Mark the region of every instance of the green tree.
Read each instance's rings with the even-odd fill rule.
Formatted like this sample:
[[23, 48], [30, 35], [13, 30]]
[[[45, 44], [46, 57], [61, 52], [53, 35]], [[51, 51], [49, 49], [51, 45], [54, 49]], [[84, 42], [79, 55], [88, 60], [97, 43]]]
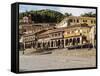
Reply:
[[25, 15], [23, 14], [28, 15], [30, 13], [32, 17], [32, 20], [37, 23], [52, 23], [50, 22], [55, 23], [57, 23], [61, 21], [64, 17], [65, 16], [61, 13], [57, 11], [46, 9], [42, 9], [44, 10], [40, 10], [32, 11], [34, 10], [23, 12], [25, 13], [20, 13], [19, 17], [20, 19]]
[[96, 14], [92, 12], [88, 12], [88, 13], [81, 14], [82, 17], [96, 17]]
[[72, 13], [67, 13], [66, 11], [65, 16], [69, 17], [67, 16], [72, 16]]

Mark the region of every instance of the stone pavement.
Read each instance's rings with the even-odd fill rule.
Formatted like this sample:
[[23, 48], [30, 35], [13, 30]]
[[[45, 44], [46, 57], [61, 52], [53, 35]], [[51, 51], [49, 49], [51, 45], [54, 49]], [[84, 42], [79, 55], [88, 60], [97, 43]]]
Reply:
[[[76, 68], [80, 68], [91, 67], [95, 67], [96, 65], [96, 56], [95, 55], [91, 56], [86, 56], [86, 57], [71, 55], [73, 56], [69, 55], [70, 56], [62, 55], [58, 55], [62, 52], [66, 52], [64, 50], [66, 49], [61, 50], [57, 50], [57, 49], [51, 54], [37, 55], [32, 54], [30, 55], [24, 55], [20, 54], [20, 62], [19, 60], [20, 64], [20, 71], [30, 71], [39, 70], [43, 70], [58, 69], [63, 69]], [[73, 51], [75, 51], [74, 49]]]

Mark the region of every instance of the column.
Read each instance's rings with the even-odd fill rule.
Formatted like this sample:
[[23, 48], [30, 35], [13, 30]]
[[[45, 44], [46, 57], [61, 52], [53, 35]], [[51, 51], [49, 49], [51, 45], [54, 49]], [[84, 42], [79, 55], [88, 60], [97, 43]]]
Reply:
[[55, 45], [54, 43], [54, 39], [53, 41], [53, 49]]
[[41, 48], [43, 48], [43, 42], [41, 42]]
[[80, 36], [80, 45], [82, 45], [82, 36]]
[[56, 40], [54, 40], [54, 46], [56, 49]]
[[63, 47], [62, 43], [62, 39], [60, 39], [60, 47], [62, 48]]
[[65, 38], [64, 41], [64, 49], [66, 47], [65, 42]]
[[50, 46], [48, 47], [51, 48], [51, 39], [49, 42]]

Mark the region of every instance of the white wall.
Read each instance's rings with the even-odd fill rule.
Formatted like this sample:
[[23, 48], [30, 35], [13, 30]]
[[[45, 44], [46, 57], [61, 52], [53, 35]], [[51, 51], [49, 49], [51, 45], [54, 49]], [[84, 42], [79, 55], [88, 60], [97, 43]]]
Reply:
[[[11, 45], [10, 41], [11, 43], [10, 37], [11, 39], [10, 35], [11, 31], [10, 27], [11, 29], [11, 11], [10, 13], [11, 8], [10, 4], [17, 1], [33, 2], [34, 3], [42, 3], [57, 4], [73, 5], [89, 6], [97, 6], [99, 10], [98, 13], [100, 13], [100, 4], [100, 0], [1, 0], [0, 3], [0, 76], [17, 76], [16, 74], [10, 72], [10, 59], [11, 53], [10, 46], [11, 48], [10, 44]], [[38, 73], [20, 74], [19, 76], [27, 76], [25, 75], [30, 76], [100, 76], [99, 73], [100, 75], [100, 68], [99, 69], [89, 70], [82, 70], [74, 71], [76, 70], [72, 71], [68, 71], [50, 72], [42, 73]], [[98, 25], [100, 24], [100, 14], [98, 16]], [[98, 36], [98, 42], [100, 42], [100, 33]], [[100, 58], [100, 53], [98, 49], [98, 55], [99, 54], [98, 58]], [[100, 67], [100, 60], [98, 59], [99, 66]], [[99, 44], [98, 48], [99, 50], [100, 49], [100, 45]], [[100, 30], [100, 26], [98, 26], [98, 30], [99, 28]], [[97, 31], [100, 32], [99, 30]]]

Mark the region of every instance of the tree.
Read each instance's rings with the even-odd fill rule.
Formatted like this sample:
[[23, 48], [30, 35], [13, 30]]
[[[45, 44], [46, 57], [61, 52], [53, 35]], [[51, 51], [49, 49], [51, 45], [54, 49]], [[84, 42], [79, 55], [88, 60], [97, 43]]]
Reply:
[[[61, 21], [64, 17], [65, 16], [61, 13], [57, 11], [46, 9], [42, 9], [44, 10], [40, 10], [32, 11], [34, 10], [24, 12], [25, 15], [26, 13], [26, 15], [30, 13], [32, 17], [32, 21], [34, 21], [36, 23], [52, 23], [50, 22], [55, 23], [57, 23]], [[21, 18], [24, 16], [23, 13], [20, 13], [19, 16]]]
[[65, 16], [69, 17], [67, 16], [72, 16], [72, 13], [67, 13], [66, 11]]
[[81, 14], [82, 17], [96, 17], [96, 14], [92, 12], [88, 12], [88, 13]]

